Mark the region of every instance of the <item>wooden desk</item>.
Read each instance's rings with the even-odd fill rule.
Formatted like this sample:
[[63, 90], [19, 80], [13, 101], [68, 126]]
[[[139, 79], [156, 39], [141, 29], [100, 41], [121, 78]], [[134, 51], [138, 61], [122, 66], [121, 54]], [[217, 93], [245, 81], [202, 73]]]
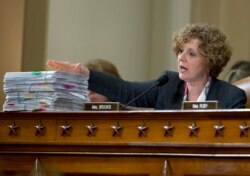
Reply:
[[[150, 111], [106, 112], [81, 112], [77, 113], [61, 112], [0, 112], [0, 169], [4, 175], [29, 175], [35, 167], [40, 168], [49, 175], [74, 175], [137, 176], [155, 176], [164, 175], [179, 176], [186, 175], [190, 176], [194, 175], [213, 176], [246, 176], [250, 174], [250, 133], [247, 129], [250, 124], [250, 110], [215, 110], [211, 111]], [[40, 170], [35, 171], [42, 175]]]

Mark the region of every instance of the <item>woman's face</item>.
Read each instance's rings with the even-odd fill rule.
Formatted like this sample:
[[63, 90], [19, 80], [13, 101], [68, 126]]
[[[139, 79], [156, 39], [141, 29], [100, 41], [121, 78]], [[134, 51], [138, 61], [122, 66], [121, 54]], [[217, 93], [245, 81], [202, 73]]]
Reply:
[[179, 74], [179, 78], [187, 82], [197, 82], [207, 80], [207, 79], [209, 76], [209, 70], [206, 64], [205, 63], [204, 59], [198, 50], [199, 40], [197, 39], [191, 39], [190, 41], [184, 44], [180, 50], [177, 55], [177, 62]]
[[89, 98], [91, 102], [107, 102], [110, 100], [108, 98], [102, 95], [95, 92], [89, 91], [88, 94]]

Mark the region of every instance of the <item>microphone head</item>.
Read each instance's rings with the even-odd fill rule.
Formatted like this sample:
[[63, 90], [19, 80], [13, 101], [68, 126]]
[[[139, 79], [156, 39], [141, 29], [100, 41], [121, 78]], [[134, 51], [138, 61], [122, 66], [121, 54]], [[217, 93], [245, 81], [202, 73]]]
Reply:
[[162, 75], [162, 76], [158, 78], [156, 82], [157, 86], [161, 86], [165, 84], [169, 81], [169, 79], [166, 75]]

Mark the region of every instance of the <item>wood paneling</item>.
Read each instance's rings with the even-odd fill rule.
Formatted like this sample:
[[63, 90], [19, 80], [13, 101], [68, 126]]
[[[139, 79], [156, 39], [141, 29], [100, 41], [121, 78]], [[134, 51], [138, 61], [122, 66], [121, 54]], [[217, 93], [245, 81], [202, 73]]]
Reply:
[[[26, 174], [31, 172], [34, 167], [37, 160], [41, 162], [41, 167], [50, 175], [56, 174], [71, 175], [124, 175], [137, 176], [148, 175], [152, 176], [165, 175], [211, 175], [215, 176], [222, 175], [250, 175], [250, 148], [248, 136], [241, 136], [240, 126], [250, 124], [250, 110], [216, 110], [214, 111], [167, 111], [93, 112], [66, 113], [44, 112], [13, 112], [9, 113], [5, 112], [0, 113], [0, 160], [3, 170], [6, 175], [11, 172]], [[216, 136], [215, 126], [219, 122], [224, 126], [223, 135]], [[36, 130], [35, 126], [39, 124], [45, 125], [44, 135], [36, 135]], [[170, 123], [173, 127], [172, 136], [165, 135], [165, 131], [163, 127]], [[113, 131], [112, 127], [118, 122], [122, 128], [119, 135], [113, 135]], [[87, 126], [91, 123], [97, 127], [94, 135], [88, 135], [88, 130]], [[17, 135], [11, 135], [9, 126], [14, 123], [18, 126]], [[189, 126], [195, 123], [198, 128], [197, 135], [192, 135]], [[147, 129], [145, 135], [139, 135], [140, 131], [137, 127], [143, 124]], [[68, 135], [64, 135], [61, 126], [67, 124], [70, 128]]]
[[[25, 7], [25, 0], [0, 0], [0, 36], [1, 40], [0, 45], [0, 79], [1, 77], [0, 86], [2, 89], [3, 85], [3, 79], [5, 72], [10, 71], [20, 71], [21, 69], [22, 60], [23, 38]], [[0, 104], [2, 105], [6, 96], [4, 94], [1, 88], [0, 95]]]

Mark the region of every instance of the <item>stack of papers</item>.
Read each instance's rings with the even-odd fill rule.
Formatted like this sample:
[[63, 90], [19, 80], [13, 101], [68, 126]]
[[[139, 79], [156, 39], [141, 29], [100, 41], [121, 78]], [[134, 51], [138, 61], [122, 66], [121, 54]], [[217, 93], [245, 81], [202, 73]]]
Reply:
[[83, 111], [84, 103], [89, 101], [87, 93], [88, 85], [88, 78], [78, 74], [56, 71], [37, 71], [35, 72], [6, 72], [4, 79], [4, 86], [3, 90], [6, 95], [5, 102], [3, 106], [3, 111]]

